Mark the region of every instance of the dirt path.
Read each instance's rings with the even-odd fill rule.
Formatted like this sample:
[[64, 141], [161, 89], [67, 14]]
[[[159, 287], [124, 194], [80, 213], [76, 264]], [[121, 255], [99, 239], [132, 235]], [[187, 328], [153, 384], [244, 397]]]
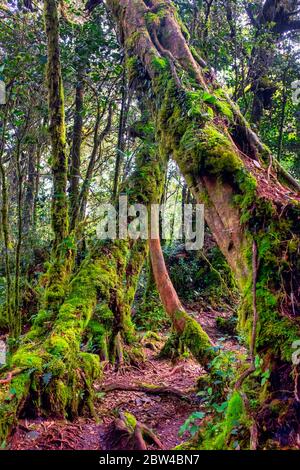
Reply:
[[[98, 397], [95, 404], [95, 408], [99, 423], [94, 419], [81, 417], [74, 422], [47, 419], [21, 420], [9, 443], [9, 448], [17, 450], [41, 449], [78, 449], [103, 450], [107, 448], [105, 437], [112, 422], [121, 410], [133, 413], [136, 418], [154, 431], [163, 444], [165, 449], [171, 449], [186, 439], [179, 437], [178, 431], [192, 412], [198, 410], [198, 401], [195, 391], [195, 384], [197, 379], [204, 371], [201, 366], [190, 357], [175, 365], [168, 360], [157, 358], [157, 353], [145, 347], [146, 361], [140, 368], [131, 367], [121, 373], [109, 369], [105, 371], [104, 380], [95, 385]], [[172, 395], [157, 395], [125, 390], [102, 393], [101, 388], [113, 384], [121, 385], [124, 389], [137, 383], [144, 383], [175, 387], [188, 397], [188, 401]], [[222, 334], [216, 329], [215, 314], [208, 312], [195, 316], [216, 342]], [[235, 339], [228, 338], [221, 344], [228, 349], [242, 349]]]

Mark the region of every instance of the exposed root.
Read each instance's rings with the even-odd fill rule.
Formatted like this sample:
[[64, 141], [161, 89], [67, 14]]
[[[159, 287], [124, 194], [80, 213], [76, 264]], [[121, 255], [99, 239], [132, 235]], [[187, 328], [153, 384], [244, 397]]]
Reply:
[[15, 376], [22, 372], [22, 369], [16, 369], [13, 371], [9, 372], [6, 378], [0, 380], [0, 384], [7, 384], [11, 382], [14, 376]]
[[191, 400], [188, 396], [178, 389], [176, 388], [161, 385], [145, 384], [142, 383], [134, 385], [113, 383], [103, 387], [102, 391], [106, 393], [114, 391], [126, 391], [143, 392], [147, 394], [162, 395], [172, 395], [183, 400]]
[[129, 450], [147, 450], [147, 442], [154, 445], [160, 449], [164, 449], [163, 445], [156, 435], [146, 426], [142, 423], [136, 420], [136, 418], [131, 413], [125, 412], [124, 413], [120, 412], [119, 417], [114, 420], [111, 425], [106, 439], [107, 447], [111, 450], [120, 450], [124, 449]]

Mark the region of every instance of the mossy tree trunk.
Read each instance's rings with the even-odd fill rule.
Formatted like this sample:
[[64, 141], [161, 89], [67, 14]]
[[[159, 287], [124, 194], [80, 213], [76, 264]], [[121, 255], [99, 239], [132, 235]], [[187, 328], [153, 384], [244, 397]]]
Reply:
[[51, 263], [45, 281], [47, 288], [47, 294], [45, 297], [45, 308], [51, 308], [55, 311], [63, 300], [68, 279], [72, 268], [72, 264], [74, 257], [74, 250], [72, 250], [71, 241], [69, 234], [69, 215], [67, 191], [68, 162], [66, 148], [66, 135], [64, 101], [64, 92], [61, 68], [59, 42], [59, 20], [56, 0], [44, 0], [44, 17], [45, 29], [47, 40], [47, 51], [48, 55], [47, 70], [48, 103], [49, 113], [49, 127], [51, 142], [51, 155], [50, 160], [53, 182], [52, 206], [51, 217], [53, 233], [53, 241]]
[[[239, 314], [239, 326], [241, 334], [250, 342], [252, 332], [253, 308], [252, 245], [256, 243], [258, 252], [256, 294], [257, 325], [255, 339], [255, 354], [260, 355], [263, 361], [262, 370], [270, 370], [270, 377], [261, 392], [255, 411], [261, 445], [268, 440], [278, 440], [292, 444], [299, 432], [299, 385], [297, 367], [292, 364], [292, 342], [299, 338], [300, 295], [299, 228], [300, 207], [299, 184], [284, 173], [267, 148], [263, 145], [247, 123], [236, 106], [214, 79], [210, 70], [195, 50], [189, 47], [186, 33], [178, 18], [177, 12], [172, 2], [153, 0], [107, 0], [116, 19], [127, 54], [127, 62], [133, 87], [152, 91], [150, 104], [156, 126], [158, 144], [162, 153], [175, 159], [197, 201], [205, 204], [206, 220], [218, 244], [235, 274], [243, 296]], [[273, 428], [267, 424], [268, 432], [264, 432], [266, 409], [270, 410], [273, 400], [279, 400]], [[242, 386], [249, 385], [252, 391], [261, 388], [256, 379], [250, 375]], [[298, 419], [287, 427], [288, 416], [295, 414]], [[287, 392], [281, 393], [283, 387]]]
[[2, 126], [0, 149], [0, 165], [1, 187], [1, 236], [3, 237], [4, 247], [4, 260], [6, 284], [6, 309], [7, 313], [6, 318], [10, 326], [10, 332], [14, 337], [14, 324], [12, 300], [13, 297], [10, 260], [10, 240], [9, 217], [8, 183], [6, 171], [3, 159], [5, 144], [5, 135], [8, 117], [8, 105], [7, 105]]
[[64, 240], [68, 234], [68, 213], [67, 194], [66, 190], [67, 186], [67, 165], [66, 142], [65, 117], [64, 108], [64, 94], [61, 70], [59, 44], [59, 24], [56, 0], [44, 0], [44, 11], [45, 25], [47, 40], [48, 61], [47, 68], [47, 77], [49, 108], [50, 129], [51, 143], [52, 148], [51, 157], [51, 165], [53, 177], [52, 221], [54, 236], [54, 250], [58, 250]]

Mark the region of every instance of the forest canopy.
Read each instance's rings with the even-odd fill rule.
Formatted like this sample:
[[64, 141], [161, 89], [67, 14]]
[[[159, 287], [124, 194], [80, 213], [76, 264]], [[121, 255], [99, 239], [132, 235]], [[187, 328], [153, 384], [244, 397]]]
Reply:
[[16, 0], [0, 1], [0, 335], [0, 445], [2, 449], [193, 450], [256, 450], [299, 449], [300, 423], [300, 86], [300, 2], [296, 0]]

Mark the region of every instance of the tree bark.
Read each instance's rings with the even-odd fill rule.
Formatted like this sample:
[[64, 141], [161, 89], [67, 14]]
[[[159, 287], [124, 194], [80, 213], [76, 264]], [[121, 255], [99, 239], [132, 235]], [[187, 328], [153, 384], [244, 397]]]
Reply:
[[47, 42], [48, 61], [47, 66], [48, 105], [49, 113], [49, 129], [51, 141], [51, 166], [53, 182], [53, 189], [51, 213], [51, 218], [53, 233], [53, 240], [50, 266], [44, 280], [46, 290], [43, 300], [43, 305], [46, 309], [51, 308], [53, 312], [57, 311], [64, 298], [68, 281], [74, 260], [75, 248], [69, 235], [69, 213], [67, 189], [68, 163], [66, 149], [66, 136], [64, 102], [64, 91], [62, 78], [59, 43], [59, 21], [56, 0], [44, 0], [44, 19]]
[[113, 194], [113, 200], [116, 200], [119, 191], [120, 175], [121, 167], [124, 155], [125, 147], [125, 130], [127, 118], [127, 110], [128, 106], [127, 101], [128, 98], [127, 87], [126, 71], [125, 68], [122, 75], [121, 92], [121, 105], [119, 121], [118, 137], [116, 154], [115, 171], [114, 175]]
[[152, 267], [154, 276], [161, 300], [167, 314], [170, 316], [174, 330], [182, 343], [185, 346], [192, 352], [194, 356], [201, 364], [206, 365], [212, 360], [215, 355], [213, 351], [213, 345], [208, 336], [203, 330], [197, 321], [187, 314], [179, 299], [176, 291], [169, 276], [166, 266], [159, 238], [155, 239], [149, 239], [150, 252]]

